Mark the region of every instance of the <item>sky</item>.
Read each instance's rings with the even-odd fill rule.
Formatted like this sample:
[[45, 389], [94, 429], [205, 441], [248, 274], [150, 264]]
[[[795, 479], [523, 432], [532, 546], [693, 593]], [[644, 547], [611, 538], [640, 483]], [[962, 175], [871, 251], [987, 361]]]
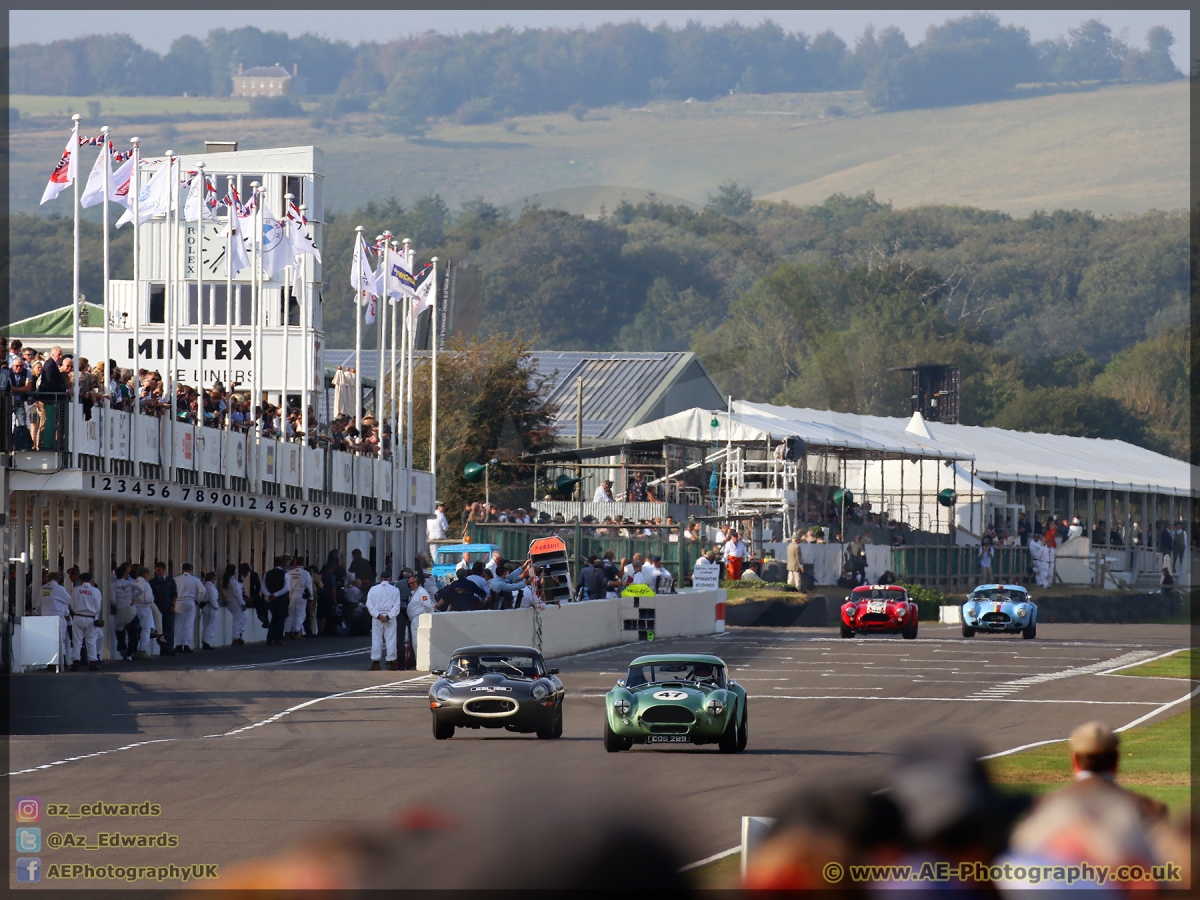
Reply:
[[[164, 54], [174, 38], [187, 33], [202, 36], [212, 27], [254, 26], [266, 30], [282, 30], [293, 36], [309, 31], [350, 42], [383, 41], [429, 30], [445, 33], [486, 30], [502, 27], [592, 27], [605, 23], [638, 20], [652, 26], [663, 22], [678, 27], [693, 19], [712, 26], [734, 19], [749, 26], [770, 18], [787, 30], [814, 34], [830, 28], [850, 45], [866, 25], [900, 27], [911, 44], [919, 41], [929, 25], [967, 14], [970, 10], [504, 10], [293, 10], [154, 10], [126, 11], [76, 9], [57, 13], [40, 10], [13, 10], [9, 12], [10, 43], [44, 42], [99, 33], [126, 32], [147, 48]], [[1099, 18], [1117, 34], [1127, 28], [1126, 41], [1142, 47], [1146, 30], [1155, 25], [1166, 25], [1175, 33], [1174, 61], [1186, 73], [1190, 50], [1190, 12], [1183, 10], [1006, 10], [995, 12], [1002, 22], [1027, 27], [1034, 41], [1067, 35], [1068, 29], [1090, 18]]]

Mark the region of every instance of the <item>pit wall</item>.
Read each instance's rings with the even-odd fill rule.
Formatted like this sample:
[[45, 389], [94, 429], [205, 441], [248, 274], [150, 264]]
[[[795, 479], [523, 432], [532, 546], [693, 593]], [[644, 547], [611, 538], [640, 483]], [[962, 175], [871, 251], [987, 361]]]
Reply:
[[541, 627], [541, 648], [544, 656], [551, 659], [578, 653], [637, 641], [640, 633], [651, 630], [656, 638], [688, 636], [717, 633], [724, 630], [725, 591], [683, 591], [677, 594], [595, 600], [548, 607], [537, 614], [531, 609], [423, 614], [416, 623], [417, 670], [445, 669], [452, 653], [459, 648], [472, 645], [495, 644], [538, 646], [537, 627], [539, 616]]

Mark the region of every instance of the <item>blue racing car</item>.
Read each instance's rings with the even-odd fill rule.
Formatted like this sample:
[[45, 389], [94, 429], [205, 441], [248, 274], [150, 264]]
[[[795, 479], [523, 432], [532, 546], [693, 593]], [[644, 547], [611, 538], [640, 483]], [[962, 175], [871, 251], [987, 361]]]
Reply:
[[1037, 606], [1030, 600], [1027, 590], [1023, 586], [1007, 584], [987, 584], [976, 587], [970, 594], [962, 607], [962, 636], [971, 639], [977, 632], [994, 633], [1020, 633], [1024, 639], [1032, 639], [1036, 637]]

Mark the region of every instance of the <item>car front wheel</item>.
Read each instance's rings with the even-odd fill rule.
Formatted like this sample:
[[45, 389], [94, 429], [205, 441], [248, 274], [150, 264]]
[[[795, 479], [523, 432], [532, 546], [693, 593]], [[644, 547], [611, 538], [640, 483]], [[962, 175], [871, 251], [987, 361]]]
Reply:
[[852, 638], [854, 635], [854, 631], [845, 624], [843, 622], [840, 627], [840, 636], [843, 638]]
[[739, 752], [744, 751], [748, 742], [748, 708], [744, 707], [743, 711], [741, 724], [739, 730], [737, 748]]
[[976, 630], [972, 627], [964, 623], [961, 630], [963, 638], [972, 638], [976, 635]]
[[563, 729], [562, 722], [562, 712], [560, 707], [556, 712], [554, 719], [546, 728], [538, 729], [536, 732], [538, 739], [552, 739], [560, 737]]
[[739, 751], [740, 733], [739, 722], [732, 717], [726, 729], [719, 739], [718, 744], [720, 752], [725, 753], [733, 753]]
[[632, 739], [619, 736], [612, 730], [606, 717], [604, 725], [604, 749], [608, 752], [612, 753], [628, 749], [632, 746]]
[[1032, 623], [1022, 630], [1022, 639], [1034, 639], [1036, 636], [1036, 623]]
[[909, 625], [904, 628], [901, 633], [903, 638], [911, 640], [916, 638], [918, 634], [918, 622], [916, 618], [914, 618]]
[[433, 736], [438, 740], [445, 740], [453, 737], [455, 730], [455, 726], [440, 721], [435, 715], [433, 718]]

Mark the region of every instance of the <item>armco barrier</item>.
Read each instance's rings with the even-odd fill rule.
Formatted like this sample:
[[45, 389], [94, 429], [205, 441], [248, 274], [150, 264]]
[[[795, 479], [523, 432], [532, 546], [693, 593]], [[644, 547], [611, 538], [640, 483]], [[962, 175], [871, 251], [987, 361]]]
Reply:
[[[718, 617], [725, 600], [725, 590], [712, 591], [689, 591], [645, 597], [586, 601], [549, 607], [539, 613], [541, 628], [541, 649], [545, 657], [554, 658], [638, 640], [638, 631], [625, 628], [626, 621], [646, 621], [651, 610], [655, 637], [673, 637], [716, 633], [723, 629], [723, 617]], [[425, 671], [446, 666], [452, 653], [460, 647], [485, 644], [505, 644], [537, 646], [537, 619], [532, 609], [439, 613], [421, 615], [416, 624], [417, 669]]]

